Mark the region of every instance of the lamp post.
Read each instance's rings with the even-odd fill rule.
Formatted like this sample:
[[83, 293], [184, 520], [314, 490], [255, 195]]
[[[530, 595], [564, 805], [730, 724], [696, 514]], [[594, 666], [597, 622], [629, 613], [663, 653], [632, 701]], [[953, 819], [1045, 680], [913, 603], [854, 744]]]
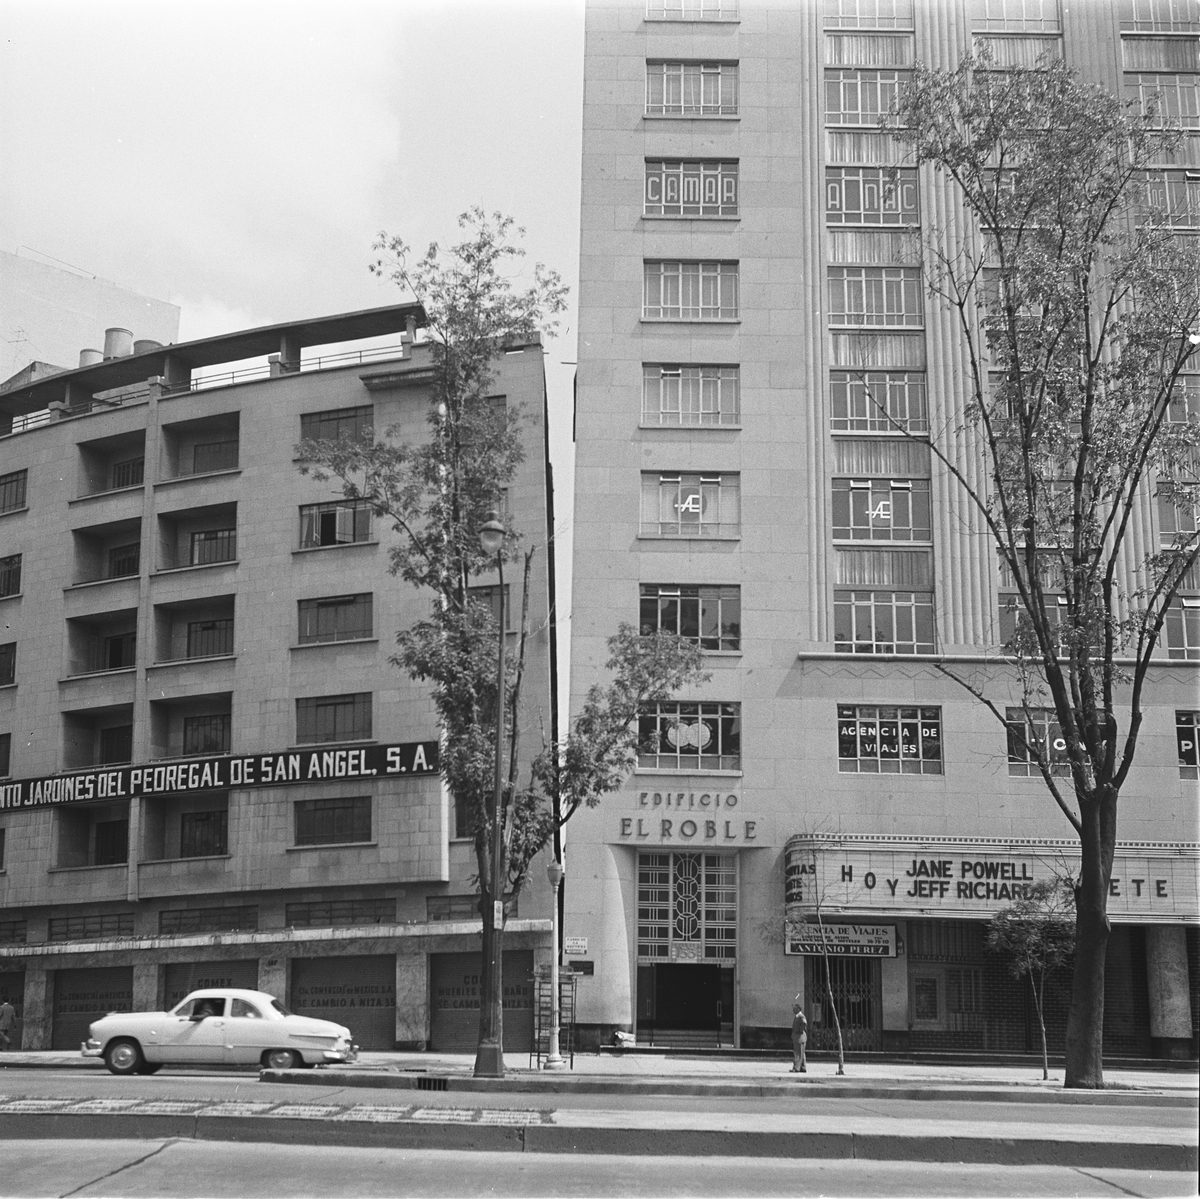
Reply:
[[500, 976], [500, 937], [503, 927], [504, 882], [501, 876], [502, 862], [503, 774], [505, 713], [505, 604], [502, 553], [506, 532], [497, 512], [493, 510], [479, 532], [480, 545], [485, 554], [495, 556], [498, 573], [499, 617], [497, 668], [496, 730], [493, 822], [491, 851], [492, 911], [483, 915], [491, 920], [491, 936], [484, 939], [488, 949], [488, 959], [485, 963], [485, 977], [491, 980], [490, 1013], [478, 1046], [474, 1070], [475, 1076], [503, 1078], [504, 1074], [502, 1038], [502, 980]]
[[560, 1054], [559, 937], [558, 933], [559, 889], [565, 872], [561, 863], [552, 858], [547, 865], [547, 876], [552, 889], [552, 953], [550, 967], [551, 1005], [551, 1023], [548, 1050], [543, 1069], [552, 1070], [564, 1069], [567, 1063]]

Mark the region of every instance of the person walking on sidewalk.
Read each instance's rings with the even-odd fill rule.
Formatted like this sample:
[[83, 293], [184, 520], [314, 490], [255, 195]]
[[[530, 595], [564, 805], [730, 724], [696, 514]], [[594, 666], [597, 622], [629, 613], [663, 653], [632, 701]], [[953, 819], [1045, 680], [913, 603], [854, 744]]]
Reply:
[[791, 1033], [793, 1052], [793, 1063], [792, 1072], [806, 1072], [806, 1049], [808, 1024], [801, 1001], [801, 994], [796, 994], [793, 1004], [793, 1017]]
[[11, 1048], [11, 1034], [16, 1022], [16, 1011], [6, 994], [0, 1004], [0, 1050], [6, 1051]]

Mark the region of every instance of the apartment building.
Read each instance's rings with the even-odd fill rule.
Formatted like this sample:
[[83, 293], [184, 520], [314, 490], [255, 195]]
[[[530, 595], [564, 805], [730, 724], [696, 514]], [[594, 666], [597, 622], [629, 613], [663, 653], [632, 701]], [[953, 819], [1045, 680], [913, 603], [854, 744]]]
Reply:
[[[1183, 151], [1149, 182], [1181, 199], [1180, 233], [1200, 228], [1200, 7], [1192, 0], [1069, 4], [1035, 0], [588, 0], [586, 28], [572, 661], [572, 700], [577, 705], [604, 660], [604, 642], [620, 619], [689, 636], [703, 650], [712, 679], [643, 715], [644, 752], [622, 789], [571, 824], [565, 930], [568, 960], [580, 970], [578, 1016], [597, 1040], [629, 1028], [645, 1043], [785, 1045], [794, 995], [804, 997], [814, 1047], [832, 1046], [831, 993], [849, 1049], [1030, 1051], [1038, 1044], [1028, 991], [984, 945], [985, 922], [1029, 883], [1078, 862], [1076, 841], [1034, 768], [992, 714], [936, 668], [940, 659], [980, 672], [1005, 642], [1006, 582], [976, 518], [920, 437], [959, 411], [962, 368], [952, 315], [929, 301], [910, 236], [951, 211], [948, 186], [878, 128], [913, 62], [949, 67], [986, 44], [999, 70], [1055, 53], [1088, 78], [1136, 98], [1160, 90], [1189, 133]], [[1176, 607], [1153, 674], [1136, 766], [1122, 794], [1107, 975], [1106, 1050], [1115, 1055], [1195, 1056], [1200, 976], [1197, 889], [1198, 592], [1188, 591]], [[814, 925], [788, 922], [818, 898], [833, 957], [828, 990]], [[1062, 1046], [1069, 976], [1051, 983], [1050, 1044]], [[1149, 542], [1168, 531], [1149, 496], [1141, 513]], [[1189, 377], [1180, 398], [1200, 405], [1200, 376]], [[886, 397], [887, 419], [868, 402], [866, 388]]]
[[[18, 1006], [24, 1047], [76, 1048], [98, 1013], [171, 1006], [194, 986], [217, 983], [265, 989], [297, 1011], [345, 1022], [363, 1047], [473, 1048], [477, 1037], [480, 929], [472, 853], [438, 773], [438, 721], [427, 691], [388, 661], [396, 633], [424, 616], [431, 600], [389, 573], [390, 523], [298, 470], [294, 447], [303, 438], [426, 437], [432, 358], [419, 305], [399, 305], [165, 345], [111, 329], [103, 353], [85, 352], [80, 368], [21, 383], [0, 394], [0, 991]], [[494, 399], [521, 409], [525, 460], [505, 497], [508, 521], [541, 547], [549, 534], [542, 347], [513, 345], [495, 359]], [[549, 949], [549, 888], [533, 883], [508, 926], [506, 1047], [526, 1047], [533, 1027], [529, 974]], [[549, 554], [537, 553], [531, 577], [526, 747], [549, 721], [551, 682]], [[495, 602], [496, 579], [480, 577], [480, 602]]]

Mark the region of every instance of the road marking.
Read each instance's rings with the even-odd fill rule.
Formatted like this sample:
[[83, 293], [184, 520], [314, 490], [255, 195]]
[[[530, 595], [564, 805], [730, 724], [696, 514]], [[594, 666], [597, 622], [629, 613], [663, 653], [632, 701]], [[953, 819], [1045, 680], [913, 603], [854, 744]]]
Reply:
[[140, 1113], [143, 1109], [144, 1100], [137, 1098], [96, 1098], [81, 1101], [73, 1104], [66, 1110], [72, 1113], [88, 1113], [125, 1112], [136, 1107]]
[[332, 1119], [339, 1121], [357, 1121], [387, 1123], [397, 1123], [410, 1119], [412, 1111], [411, 1106], [393, 1107], [370, 1105], [358, 1105], [342, 1111]]
[[253, 1116], [262, 1114], [277, 1105], [272, 1103], [258, 1102], [223, 1102], [200, 1108], [195, 1114], [207, 1116]]
[[326, 1119], [343, 1110], [340, 1105], [324, 1105], [284, 1104], [263, 1114], [270, 1118], [282, 1117], [287, 1118], [314, 1119]]

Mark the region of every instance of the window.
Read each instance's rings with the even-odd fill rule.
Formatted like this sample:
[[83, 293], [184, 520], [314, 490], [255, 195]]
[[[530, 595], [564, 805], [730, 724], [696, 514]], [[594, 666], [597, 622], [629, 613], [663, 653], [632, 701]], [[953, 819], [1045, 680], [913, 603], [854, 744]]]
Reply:
[[900, 89], [908, 78], [908, 72], [895, 70], [851, 69], [826, 69], [825, 77], [826, 125], [862, 125], [877, 126], [887, 114]]
[[135, 630], [105, 637], [100, 642], [100, 659], [96, 666], [97, 671], [129, 669], [136, 665], [136, 651], [137, 635]]
[[1200, 28], [1200, 16], [1197, 12], [1194, 0], [1131, 0], [1131, 11], [1128, 18], [1122, 20], [1122, 28], [1152, 31], [1193, 31]]
[[738, 213], [738, 161], [668, 160], [647, 160], [645, 164], [645, 184], [644, 215], [683, 217], [736, 217]]
[[943, 773], [941, 743], [940, 708], [849, 705], [837, 705], [839, 772], [937, 774]]
[[286, 903], [285, 924], [290, 927], [329, 927], [396, 923], [396, 902], [394, 898], [365, 899]]
[[1008, 707], [1006, 713], [1009, 775], [1032, 777], [1041, 776], [1037, 761], [1038, 752], [1049, 763], [1052, 774], [1070, 774], [1065, 742], [1056, 716], [1053, 711], [1045, 709], [1029, 709], [1028, 717], [1022, 708]]
[[691, 853], [641, 853], [638, 862], [637, 952], [639, 960], [671, 960], [673, 943], [681, 946], [680, 961], [698, 952], [705, 959], [736, 959], [737, 950], [737, 868], [735, 855]]
[[372, 694], [368, 692], [296, 700], [297, 743], [322, 743], [366, 739], [371, 737], [371, 724]]
[[826, 222], [831, 225], [909, 226], [919, 224], [919, 195], [916, 169], [909, 168], [855, 167], [829, 167], [826, 171]]
[[21, 470], [0, 476], [0, 513], [18, 510], [26, 507], [27, 470]]
[[190, 536], [190, 564], [194, 566], [233, 561], [236, 560], [237, 547], [236, 530], [232, 528], [194, 532]]
[[1055, 31], [1060, 28], [1058, 0], [982, 0], [982, 19], [975, 22], [975, 28], [1002, 31]]
[[1167, 612], [1165, 624], [1167, 636], [1168, 657], [1172, 659], [1200, 660], [1200, 596], [1180, 596], [1173, 601]]
[[94, 864], [98, 866], [125, 863], [128, 859], [128, 819], [120, 820], [97, 821], [94, 826], [95, 843]]
[[11, 733], [4, 733], [0, 735], [0, 777], [8, 777], [11, 772]]
[[1161, 488], [1156, 496], [1160, 533], [1160, 542], [1163, 547], [1170, 547], [1177, 543], [1186, 544], [1197, 529], [1197, 496], [1195, 486], [1180, 487], [1167, 485]]
[[142, 485], [144, 481], [144, 456], [112, 463], [110, 478], [110, 489], [117, 489]]
[[925, 374], [916, 372], [860, 372], [832, 371], [830, 378], [831, 404], [831, 426], [834, 431], [915, 433], [928, 432]]
[[[25, 944], [27, 940], [27, 920], [23, 918], [0, 920], [0, 943], [15, 944]], [[0, 859], [0, 868], [2, 868], [2, 859]]]
[[[469, 895], [439, 895], [426, 897], [426, 912], [428, 921], [478, 921], [480, 917], [480, 897], [477, 893]], [[516, 918], [519, 913], [519, 897], [506, 892], [504, 903], [506, 915], [510, 918]]]
[[914, 654], [934, 652], [934, 630], [933, 597], [931, 593], [911, 591], [839, 590], [834, 591], [835, 651], [865, 654]]
[[363, 797], [333, 798], [297, 801], [295, 805], [295, 845], [308, 845], [371, 842], [371, 797]]
[[736, 115], [738, 111], [738, 64], [729, 62], [648, 61], [646, 65], [646, 116], [713, 116]]
[[[1036, 651], [1036, 636], [1019, 592], [1000, 593], [999, 632], [1000, 644], [1005, 651], [1012, 653]], [[1043, 608], [1051, 634], [1055, 639], [1055, 652], [1061, 656], [1069, 653], [1070, 635], [1070, 624], [1066, 598], [1062, 595], [1043, 592]], [[1092, 644], [1098, 644], [1098, 637]]]
[[1200, 129], [1200, 80], [1196, 75], [1155, 73], [1151, 74], [1132, 73], [1125, 76], [1127, 94], [1145, 110], [1152, 106], [1157, 114], [1156, 124], [1160, 127], [1177, 125], [1186, 130]]
[[645, 707], [639, 717], [639, 767], [668, 770], [740, 770], [740, 703], [664, 702]]
[[1121, 45], [1124, 70], [1128, 72], [1143, 72], [1194, 73], [1200, 66], [1200, 40], [1193, 36], [1184, 38], [1178, 37], [1123, 37]]
[[15, 670], [16, 642], [0, 644], [0, 686], [12, 685], [15, 681]]
[[193, 449], [193, 473], [197, 474], [236, 469], [238, 465], [238, 456], [239, 444], [237, 439], [206, 443], [197, 443]]
[[99, 765], [128, 763], [132, 760], [133, 725], [123, 725], [121, 726], [111, 726], [100, 730], [99, 739]]
[[184, 812], [181, 816], [180, 858], [189, 858], [226, 855], [228, 851], [228, 812], [224, 809], [210, 811]]
[[0, 557], [0, 598], [21, 594], [21, 573], [22, 555], [17, 554], [6, 557]]
[[132, 912], [58, 917], [51, 917], [49, 921], [48, 940], [54, 942], [81, 940], [108, 939], [134, 935], [134, 916]]
[[1146, 188], [1146, 204], [1148, 212], [1158, 219], [1176, 227], [1194, 227], [1200, 225], [1200, 171], [1169, 170], [1147, 171]]
[[[497, 586], [477, 586], [468, 588], [468, 602], [475, 603], [487, 608], [495, 625], [498, 630], [501, 617], [500, 603], [501, 594]], [[515, 615], [510, 595], [510, 587], [506, 584], [503, 590], [505, 632], [515, 631]]]
[[897, 28], [913, 28], [913, 11], [912, 0], [826, 0], [825, 28], [861, 28], [874, 29]]
[[366, 405], [301, 415], [301, 438], [307, 440], [326, 440], [335, 441], [344, 440], [356, 443], [368, 443], [372, 440], [373, 422], [373, 405]]
[[930, 482], [926, 479], [891, 480], [887, 479], [834, 479], [832, 500], [833, 520], [833, 538], [838, 539], [885, 541], [931, 540]]
[[208, 907], [161, 911], [159, 917], [160, 934], [175, 935], [215, 932], [256, 931], [258, 927], [258, 907], [248, 905], [231, 907]]
[[230, 1008], [230, 1018], [257, 1019], [262, 1019], [262, 1012], [254, 1005], [243, 999], [231, 997]]
[[125, 577], [138, 574], [140, 570], [140, 543], [134, 543], [110, 548], [108, 552], [108, 565], [107, 578], [113, 578]]
[[642, 475], [641, 520], [641, 535], [651, 537], [738, 537], [740, 529], [739, 505], [740, 493], [740, 476], [733, 474], [647, 474]]
[[734, 262], [704, 261], [669, 261], [647, 260], [644, 264], [644, 318], [651, 320], [711, 321], [739, 319], [738, 264]]
[[231, 724], [231, 715], [227, 713], [184, 717], [183, 723], [183, 755], [203, 755], [228, 753], [230, 748]]
[[646, 20], [679, 20], [683, 21], [718, 20], [736, 20], [738, 16], [738, 5], [736, 0], [648, 0]]
[[299, 644], [307, 644], [368, 638], [373, 635], [373, 597], [372, 592], [299, 601]]
[[300, 506], [300, 548], [312, 548], [369, 541], [371, 534], [372, 512], [370, 506], [363, 502], [348, 500]]
[[892, 267], [828, 267], [829, 296], [829, 323], [834, 326], [923, 326], [923, 308], [920, 270], [916, 268]]
[[675, 427], [706, 427], [737, 426], [740, 422], [740, 368], [736, 366], [694, 366], [643, 364], [642, 424]]
[[233, 654], [233, 618], [223, 618], [219, 619], [189, 622], [187, 626], [187, 658], [222, 656]]
[[1200, 711], [1176, 711], [1175, 715], [1180, 778], [1196, 780], [1200, 775], [1200, 756], [1197, 749], [1197, 734], [1200, 730]]
[[640, 627], [643, 634], [666, 633], [676, 635], [691, 641], [706, 651], [740, 651], [740, 586], [642, 584], [640, 590]]
[[[0, 826], [0, 871], [4, 871], [5, 866], [6, 831], [5, 827]], [[0, 936], [0, 940], [2, 940], [3, 936]], [[13, 938], [7, 938], [10, 940]]]

